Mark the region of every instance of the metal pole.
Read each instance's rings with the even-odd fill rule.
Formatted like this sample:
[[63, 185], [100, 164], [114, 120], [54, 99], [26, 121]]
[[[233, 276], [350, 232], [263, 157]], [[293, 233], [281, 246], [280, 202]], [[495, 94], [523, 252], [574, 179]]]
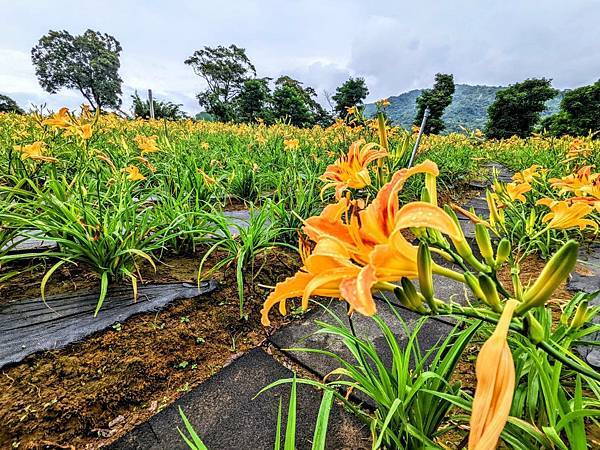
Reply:
[[424, 112], [422, 121], [418, 135], [410, 158], [407, 167], [409, 168], [412, 166], [414, 159], [415, 156], [420, 143], [421, 138], [428, 118], [430, 114], [430, 110], [428, 106], [427, 106]]
[[154, 105], [153, 101], [152, 90], [150, 89], [148, 89], [148, 95], [149, 107], [150, 119], [154, 119], [155, 118]]

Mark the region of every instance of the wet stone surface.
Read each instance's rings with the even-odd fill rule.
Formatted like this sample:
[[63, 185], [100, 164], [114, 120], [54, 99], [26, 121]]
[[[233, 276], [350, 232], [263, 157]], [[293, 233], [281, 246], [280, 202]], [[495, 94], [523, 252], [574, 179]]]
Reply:
[[[290, 385], [286, 384], [269, 390], [255, 398], [256, 394], [264, 387], [277, 380], [292, 377], [292, 373], [260, 348], [247, 353], [149, 420], [139, 426], [107, 448], [113, 450], [140, 450], [187, 449], [176, 428], [185, 429], [177, 409], [181, 407], [197, 433], [209, 449], [270, 450], [274, 447], [279, 400], [283, 399], [283, 418], [282, 435], [284, 435], [290, 389]], [[326, 449], [370, 449], [368, 429], [334, 403], [328, 428]], [[296, 449], [310, 449], [322, 394], [313, 388], [298, 384]]]
[[118, 322], [122, 322], [134, 314], [157, 310], [164, 307], [176, 299], [193, 298], [216, 289], [215, 281], [203, 282], [199, 290], [196, 285], [181, 283], [143, 286], [139, 288], [137, 301], [133, 301], [131, 287], [116, 287], [110, 290], [97, 317], [94, 317], [99, 292], [74, 292], [47, 297], [45, 302], [40, 298], [19, 300], [3, 305], [0, 309], [0, 368], [7, 364], [20, 362], [25, 357], [38, 351], [58, 349], [98, 331], [102, 330]]
[[[584, 292], [590, 294], [600, 291], [600, 245], [596, 245], [589, 249], [582, 248], [578, 259], [581, 266], [579, 270], [582, 273], [574, 272], [568, 282], [568, 289], [577, 292]], [[600, 370], [600, 347], [591, 345], [589, 346], [579, 346], [578, 351], [587, 362], [597, 370]], [[600, 305], [600, 295], [598, 295], [590, 302], [590, 306], [596, 306]], [[591, 335], [586, 338], [587, 340], [600, 341], [600, 333], [596, 333], [595, 335]], [[600, 324], [600, 316], [596, 315], [593, 320], [595, 324]]]
[[573, 291], [582, 291], [588, 293], [592, 293], [600, 290], [600, 244], [588, 249], [582, 246], [578, 259], [579, 264], [582, 266], [582, 273], [574, 272], [571, 277], [568, 283], [568, 288]]
[[[382, 332], [373, 319], [356, 314], [350, 319], [347, 314], [346, 303], [338, 300], [333, 300], [325, 305], [329, 311], [324, 308], [316, 307], [301, 320], [292, 323], [279, 330], [269, 338], [272, 343], [293, 359], [321, 377], [340, 366], [335, 359], [315, 353], [287, 350], [293, 348], [306, 348], [326, 350], [339, 355], [350, 362], [356, 361], [339, 337], [331, 334], [316, 333], [321, 327], [315, 321], [319, 321], [334, 324], [339, 319], [345, 327], [349, 327], [351, 319], [355, 331], [358, 336], [373, 343], [385, 364], [391, 364], [391, 354]], [[376, 298], [377, 312], [382, 319], [394, 332], [400, 347], [405, 347], [407, 340], [407, 331], [401, 321], [396, 317], [395, 313], [399, 315], [408, 329], [412, 329], [422, 316], [401, 307], [392, 308], [381, 298]], [[423, 353], [435, 346], [441, 340], [445, 339], [454, 327], [448, 322], [433, 318], [428, 318], [418, 334], [419, 344]]]

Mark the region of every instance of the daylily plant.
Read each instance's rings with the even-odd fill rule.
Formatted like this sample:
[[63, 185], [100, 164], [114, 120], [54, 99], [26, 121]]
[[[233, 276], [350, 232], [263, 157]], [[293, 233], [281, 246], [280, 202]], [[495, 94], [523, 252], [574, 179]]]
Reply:
[[[575, 266], [578, 245], [570, 240], [548, 263], [536, 282], [528, 288], [523, 287], [517, 277], [513, 277], [513, 286], [505, 288], [496, 277], [497, 272], [510, 258], [510, 242], [504, 238], [494, 252], [489, 232], [502, 218], [492, 194], [488, 193], [494, 216], [489, 222], [470, 214], [476, 223], [476, 242], [483, 260], [476, 258], [452, 210], [437, 206], [436, 181], [439, 171], [436, 164], [428, 160], [409, 169], [401, 169], [381, 188], [371, 203], [340, 194], [356, 180], [356, 187], [368, 185], [366, 164], [352, 165], [350, 161], [375, 160], [375, 146], [367, 147], [358, 142], [351, 149], [352, 158], [341, 159], [329, 168], [323, 179], [330, 182], [326, 187], [336, 185], [338, 201], [324, 208], [321, 214], [304, 220], [302, 231], [307, 239], [302, 239], [300, 249], [303, 265], [297, 274], [278, 284], [262, 306], [262, 324], [270, 325], [269, 312], [277, 304], [282, 314], [286, 314], [286, 300], [296, 297], [302, 297], [301, 308], [306, 309], [311, 296], [335, 297], [347, 302], [349, 315], [355, 312], [368, 316], [377, 314], [373, 291], [392, 291], [403, 306], [423, 314], [447, 314], [472, 317], [498, 324], [496, 330], [481, 350], [477, 365], [478, 386], [474, 400], [469, 449], [494, 449], [508, 418], [515, 384], [515, 369], [506, 339], [510, 327], [529, 337], [536, 319], [528, 312], [534, 308], [542, 307]], [[433, 274], [441, 275], [465, 283], [481, 304], [465, 306], [435, 298]], [[424, 200], [400, 205], [398, 194], [409, 177], [425, 173]], [[432, 261], [432, 251], [454, 264], [460, 271], [444, 267]], [[515, 181], [516, 185], [528, 184], [539, 175], [533, 167], [529, 173], [521, 173], [522, 180]], [[579, 363], [567, 359], [549, 344], [544, 349], [574, 367]], [[561, 213], [557, 211], [555, 216], [548, 216], [549, 226], [555, 226]], [[411, 231], [421, 243], [414, 245], [406, 231]], [[524, 187], [518, 187], [515, 199], [528, 191]], [[419, 280], [420, 293], [410, 280]], [[333, 174], [345, 174], [335, 179]]]

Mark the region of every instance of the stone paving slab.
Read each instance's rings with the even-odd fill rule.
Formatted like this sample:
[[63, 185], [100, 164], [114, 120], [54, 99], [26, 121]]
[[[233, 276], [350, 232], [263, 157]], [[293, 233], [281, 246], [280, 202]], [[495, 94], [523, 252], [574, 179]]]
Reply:
[[[306, 352], [283, 350], [291, 348], [308, 348], [328, 350], [337, 354], [351, 362], [355, 361], [351, 354], [338, 336], [321, 333], [314, 334], [321, 327], [314, 321], [320, 321], [330, 323], [336, 323], [335, 319], [323, 307], [316, 307], [301, 320], [292, 323], [279, 330], [269, 338], [270, 342], [322, 378], [340, 365], [333, 359], [319, 354]], [[376, 324], [373, 319], [356, 314], [351, 318], [357, 335], [374, 343], [384, 362], [391, 364], [391, 355], [383, 334]], [[418, 339], [422, 351], [425, 352], [437, 344], [441, 339], [445, 339], [453, 328], [451, 324], [441, 320], [430, 318], [421, 329]], [[378, 314], [394, 331], [400, 345], [404, 346], [407, 341], [407, 336], [402, 325], [386, 302], [380, 298], [376, 298]], [[345, 326], [350, 326], [345, 302], [337, 300], [333, 300], [325, 306], [340, 319]], [[400, 307], [395, 309], [405, 322], [410, 330], [422, 316], [406, 309]]]
[[473, 208], [478, 215], [481, 215], [486, 218], [489, 214], [489, 211], [487, 201], [485, 196], [482, 192], [482, 194], [476, 196], [472, 198], [464, 204], [463, 208], [469, 211]]
[[[209, 449], [254, 450], [272, 450], [275, 439], [279, 399], [283, 398], [284, 417], [282, 435], [284, 435], [290, 389], [289, 385], [279, 386], [253, 398], [262, 388], [279, 379], [292, 377], [292, 373], [259, 348], [244, 355], [170, 406], [139, 426], [107, 448], [111, 450], [169, 450], [188, 449], [176, 430], [183, 427], [177, 408], [181, 407], [197, 433]], [[327, 439], [327, 449], [369, 449], [370, 445], [368, 429], [334, 403], [330, 417]], [[298, 450], [310, 448], [322, 394], [311, 387], [298, 385], [296, 446]]]
[[[579, 292], [592, 293], [600, 291], [600, 244], [589, 249], [583, 247], [580, 251], [578, 262], [583, 267], [582, 274], [574, 271], [567, 285], [568, 289], [574, 291]], [[600, 370], [600, 348], [597, 346], [580, 346], [576, 349], [588, 363], [597, 370]], [[595, 306], [600, 305], [600, 294], [595, 299], [590, 302], [590, 306]], [[600, 341], [600, 333], [586, 337], [589, 340]], [[600, 315], [593, 318], [593, 323], [600, 324]]]
[[193, 298], [216, 289], [216, 283], [212, 280], [201, 283], [200, 290], [196, 284], [174, 283], [158, 285], [146, 285], [139, 288], [137, 301], [133, 301], [131, 287], [116, 287], [110, 290], [97, 317], [93, 316], [98, 300], [99, 292], [76, 292], [47, 297], [45, 302], [40, 298], [13, 301], [0, 307], [0, 368], [9, 363], [17, 363], [27, 356], [36, 352], [57, 349], [79, 340], [93, 333], [104, 329], [118, 322], [122, 322], [134, 314], [157, 310], [164, 307], [176, 299]]
[[4, 252], [5, 251], [9, 254], [36, 253], [40, 253], [57, 248], [56, 242], [49, 240], [45, 240], [43, 236], [38, 237], [40, 238], [22, 237], [18, 237], [8, 241], [0, 251]]
[[600, 290], [600, 245], [598, 245], [586, 250], [585, 246], [581, 246], [578, 262], [583, 267], [583, 273], [574, 272], [568, 283], [568, 289], [575, 291], [582, 291], [588, 293], [592, 293]]
[[496, 162], [492, 162], [481, 166], [484, 168], [489, 170], [489, 175], [487, 176], [488, 180], [492, 180], [493, 178], [492, 174], [494, 169], [496, 169], [498, 173], [498, 179], [502, 182], [508, 183], [512, 181], [512, 177], [515, 173], [502, 164]]

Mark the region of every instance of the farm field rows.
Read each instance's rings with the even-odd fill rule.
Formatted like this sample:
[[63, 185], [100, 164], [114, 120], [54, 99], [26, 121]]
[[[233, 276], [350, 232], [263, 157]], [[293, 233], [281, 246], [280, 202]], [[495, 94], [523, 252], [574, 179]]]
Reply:
[[[535, 427], [510, 422], [501, 438], [517, 449], [519, 433], [527, 433], [521, 445], [570, 445], [582, 436], [597, 444], [598, 378], [584, 360], [569, 356], [572, 348], [598, 330], [592, 322], [594, 297], [572, 297], [563, 284], [576, 262], [568, 253], [597, 245], [600, 220], [600, 141], [591, 136], [552, 138], [536, 135], [527, 139], [485, 140], [478, 131], [424, 136], [411, 170], [407, 168], [417, 133], [385, 125], [381, 116], [351, 126], [341, 121], [328, 128], [301, 129], [288, 125], [241, 125], [199, 121], [123, 120], [114, 115], [95, 115], [84, 109], [76, 113], [64, 109], [52, 116], [0, 114], [0, 307], [25, 299], [91, 290], [99, 294], [94, 314], [102, 315], [114, 286], [128, 286], [133, 303], [141, 286], [154, 283], [217, 281], [218, 289], [202, 298], [177, 301], [161, 311], [137, 315], [65, 348], [36, 354], [1, 369], [0, 387], [0, 447], [27, 448], [97, 448], [118, 438], [230, 363], [243, 352], [262, 345], [272, 331], [302, 317], [301, 301], [285, 306], [286, 298], [332, 297], [345, 299], [353, 313], [371, 316], [375, 311], [369, 301], [371, 288], [394, 292], [403, 307], [424, 315], [454, 315], [465, 322], [453, 362], [442, 377], [457, 377], [468, 391], [438, 385], [440, 411], [462, 411], [456, 422], [436, 416], [434, 429], [409, 429], [385, 397], [372, 394], [380, 411], [367, 414], [377, 437], [389, 447], [444, 440], [457, 449], [469, 419], [474, 388], [474, 355], [498, 322], [511, 323], [505, 312], [516, 310], [512, 325], [522, 333], [511, 344], [518, 372], [511, 415]], [[423, 292], [424, 255], [432, 253], [452, 263], [451, 270], [433, 265], [438, 274], [457, 280], [473, 292], [477, 305], [471, 308]], [[541, 271], [547, 282], [555, 254], [574, 263], [563, 267], [545, 300], [524, 308]], [[376, 251], [406, 244], [405, 254], [415, 256], [401, 268], [380, 266]], [[487, 216], [461, 207], [476, 194], [476, 183], [485, 184]], [[516, 173], [512, 181], [503, 183], [485, 168], [491, 162], [501, 163]], [[527, 380], [548, 369], [554, 374], [548, 385], [528, 390]], [[476, 239], [465, 240], [457, 216], [475, 222]], [[48, 248], [15, 252], [17, 244], [32, 240], [51, 244]], [[320, 282], [295, 283], [307, 275], [318, 280], [319, 273], [333, 276]], [[321, 380], [321, 388], [341, 391], [346, 385]], [[410, 280], [420, 280], [421, 293], [413, 293]], [[560, 365], [554, 360], [562, 349], [569, 354]], [[526, 331], [540, 326], [542, 338]], [[561, 410], [548, 418], [548, 409]], [[414, 218], [431, 215], [431, 221]], [[356, 372], [349, 375], [359, 385]]]

